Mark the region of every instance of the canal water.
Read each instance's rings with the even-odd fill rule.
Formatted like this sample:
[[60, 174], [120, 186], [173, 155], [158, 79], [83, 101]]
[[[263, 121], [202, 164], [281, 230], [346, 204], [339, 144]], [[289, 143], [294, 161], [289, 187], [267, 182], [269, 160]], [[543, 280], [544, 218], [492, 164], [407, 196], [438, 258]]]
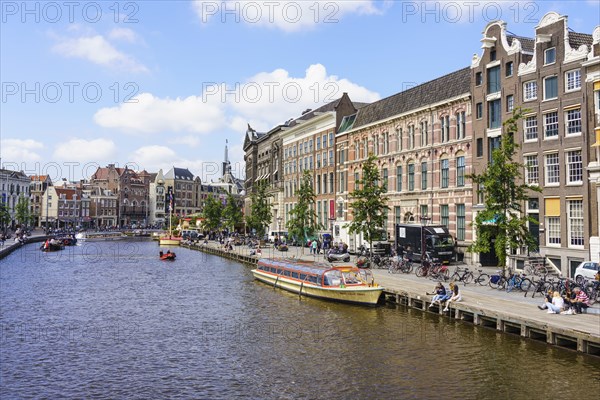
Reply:
[[254, 281], [249, 268], [238, 263], [178, 247], [176, 262], [160, 261], [156, 242], [105, 242], [72, 247], [57, 253], [41, 253], [35, 243], [26, 246], [0, 261], [0, 399], [26, 398], [231, 399], [239, 398], [260, 399], [427, 399], [440, 398], [499, 399], [538, 398], [587, 398], [600, 391], [600, 362], [597, 358], [459, 322], [440, 316], [400, 307], [383, 306], [375, 308], [352, 306], [302, 298]]

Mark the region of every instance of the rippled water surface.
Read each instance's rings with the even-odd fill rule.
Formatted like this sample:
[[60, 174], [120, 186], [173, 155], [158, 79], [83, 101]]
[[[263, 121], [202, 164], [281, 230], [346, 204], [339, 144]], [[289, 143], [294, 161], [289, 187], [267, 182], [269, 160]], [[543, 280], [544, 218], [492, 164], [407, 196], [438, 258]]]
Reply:
[[0, 262], [0, 398], [128, 398], [139, 399], [176, 398], [230, 399], [241, 398], [280, 399], [480, 398], [501, 399], [593, 396], [600, 391], [600, 359], [513, 336], [401, 307], [366, 308], [305, 299], [254, 281], [249, 268], [237, 263], [181, 248], [175, 262], [159, 261], [156, 242], [88, 243], [59, 253], [43, 254], [31, 243]]

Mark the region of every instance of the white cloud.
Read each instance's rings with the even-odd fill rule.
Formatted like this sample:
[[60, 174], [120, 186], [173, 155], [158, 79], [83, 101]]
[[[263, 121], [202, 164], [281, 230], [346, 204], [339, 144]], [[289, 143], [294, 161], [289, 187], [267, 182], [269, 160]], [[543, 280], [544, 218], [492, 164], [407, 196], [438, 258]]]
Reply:
[[129, 133], [153, 133], [182, 132], [205, 133], [213, 131], [222, 126], [224, 118], [222, 111], [219, 106], [206, 103], [201, 97], [191, 96], [184, 99], [179, 98], [173, 99], [167, 98], [161, 99], [149, 93], [141, 93], [128, 102], [115, 107], [101, 108], [94, 116], [94, 120], [98, 125], [108, 128], [117, 128]]
[[303, 77], [292, 77], [285, 69], [278, 69], [271, 72], [263, 72], [255, 75], [240, 85], [241, 101], [229, 104], [237, 116], [229, 121], [234, 129], [244, 132], [246, 128], [245, 121], [249, 121], [254, 129], [268, 129], [291, 118], [299, 116], [302, 111], [309, 108], [313, 109], [340, 98], [344, 92], [348, 93], [351, 100], [357, 102], [372, 102], [380, 99], [379, 94], [346, 79], [342, 79], [335, 75], [328, 74], [325, 67], [320, 64], [315, 64], [308, 67]]
[[322, 64], [308, 66], [303, 77], [293, 77], [284, 69], [258, 73], [244, 82], [227, 84], [221, 83], [207, 84], [201, 96], [192, 96], [182, 99], [159, 98], [149, 93], [142, 93], [131, 100], [136, 101], [98, 110], [94, 116], [95, 122], [102, 127], [119, 129], [127, 133], [138, 134], [170, 134], [187, 132], [193, 135], [171, 138], [169, 143], [196, 146], [201, 142], [197, 134], [215, 133], [227, 129], [241, 133], [245, 132], [248, 122], [255, 129], [266, 130], [291, 118], [298, 117], [303, 110], [316, 107], [339, 99], [344, 92], [348, 93], [351, 100], [358, 102], [373, 102], [380, 98], [379, 94], [350, 81], [328, 73]]
[[96, 34], [97, 35], [86, 36], [75, 38], [58, 38], [59, 42], [53, 48], [54, 51], [67, 57], [80, 58], [105, 67], [127, 70], [131, 72], [148, 72], [147, 68], [132, 57], [118, 50], [108, 41], [102, 35]]
[[225, 23], [243, 23], [282, 30], [288, 32], [299, 31], [322, 24], [331, 24], [338, 23], [344, 15], [352, 14], [365, 15], [382, 14], [391, 2], [385, 1], [382, 7], [377, 7], [375, 1], [369, 0], [338, 1], [324, 0], [302, 1], [253, 1], [237, 0], [213, 1], [196, 0], [192, 2], [194, 10], [203, 24], [211, 21]]
[[200, 137], [192, 135], [188, 135], [186, 136], [176, 137], [170, 140], [169, 143], [174, 144], [180, 144], [192, 147], [197, 147], [200, 143]]
[[128, 28], [114, 28], [109, 32], [108, 37], [113, 40], [119, 40], [131, 43], [135, 43], [139, 41], [138, 35], [132, 30]]
[[101, 138], [90, 140], [74, 138], [56, 145], [53, 155], [54, 158], [63, 161], [75, 161], [79, 162], [102, 161], [113, 159], [117, 153], [117, 147], [112, 140], [104, 139]]
[[44, 143], [31, 139], [8, 139], [0, 139], [1, 158], [3, 163], [15, 163], [39, 161], [42, 159], [38, 151], [44, 149]]

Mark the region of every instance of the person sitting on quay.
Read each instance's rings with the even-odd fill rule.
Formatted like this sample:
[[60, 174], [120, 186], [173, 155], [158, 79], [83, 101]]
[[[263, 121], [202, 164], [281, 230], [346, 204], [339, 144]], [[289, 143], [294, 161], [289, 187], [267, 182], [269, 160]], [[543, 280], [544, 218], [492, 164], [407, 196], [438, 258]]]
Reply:
[[435, 288], [433, 293], [426, 292], [427, 295], [434, 295], [431, 303], [429, 306], [429, 308], [433, 307], [436, 303], [440, 306], [441, 306], [441, 302], [446, 300], [450, 297], [447, 297], [447, 293], [446, 289], [442, 283], [443, 282], [438, 282]]
[[556, 292], [553, 292], [552, 302], [546, 302], [546, 307], [549, 311], [546, 313], [553, 314], [557, 314], [563, 311], [564, 305], [564, 300], [560, 295], [559, 291], [554, 291]]
[[584, 312], [582, 311], [589, 307], [589, 298], [587, 294], [582, 290], [578, 287], [575, 287], [573, 291], [575, 295], [575, 297], [571, 304], [572, 306], [571, 310], [572, 314], [580, 314]]
[[553, 289], [551, 288], [549, 288], [547, 292], [547, 293], [544, 294], [544, 300], [542, 304], [543, 305], [538, 305], [538, 308], [541, 310], [546, 310], [547, 308], [546, 304], [552, 302], [553, 293]]
[[576, 295], [575, 291], [570, 289], [571, 288], [567, 288], [565, 294], [562, 296], [564, 301], [564, 305], [563, 307], [564, 311], [560, 313], [568, 314], [572, 314], [573, 312], [572, 308], [574, 307], [573, 303], [575, 302]]
[[445, 307], [443, 311], [445, 312], [449, 311], [449, 306], [450, 306], [452, 302], [458, 302], [462, 300], [462, 297], [458, 286], [455, 282], [451, 282], [450, 284], [451, 296], [446, 302]]

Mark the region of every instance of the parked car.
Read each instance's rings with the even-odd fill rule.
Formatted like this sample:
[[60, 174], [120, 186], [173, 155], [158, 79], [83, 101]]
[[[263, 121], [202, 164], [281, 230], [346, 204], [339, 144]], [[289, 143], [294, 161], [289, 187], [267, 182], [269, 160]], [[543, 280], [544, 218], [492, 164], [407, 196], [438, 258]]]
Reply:
[[594, 280], [596, 275], [600, 269], [600, 263], [596, 262], [589, 261], [581, 262], [574, 272], [574, 276], [577, 282], [580, 282], [584, 278], [590, 280]]

